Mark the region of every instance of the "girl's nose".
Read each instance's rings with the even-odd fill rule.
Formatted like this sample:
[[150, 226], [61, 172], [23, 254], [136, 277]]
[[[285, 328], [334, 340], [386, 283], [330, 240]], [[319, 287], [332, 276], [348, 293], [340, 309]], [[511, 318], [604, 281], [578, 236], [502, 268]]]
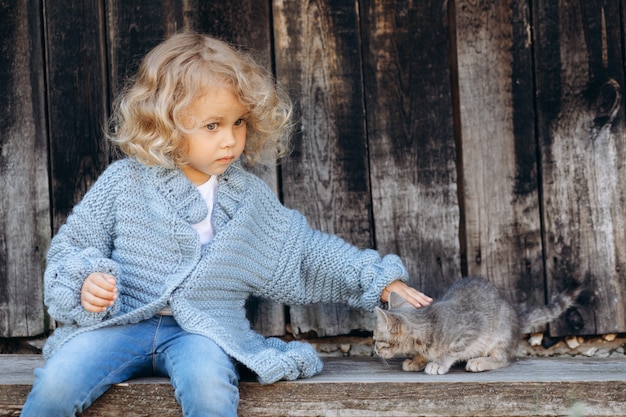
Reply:
[[222, 147], [226, 147], [225, 148], [234, 146], [236, 144], [236, 140], [235, 135], [233, 131], [233, 129], [226, 129], [225, 131], [224, 129], [224, 134], [222, 140]]

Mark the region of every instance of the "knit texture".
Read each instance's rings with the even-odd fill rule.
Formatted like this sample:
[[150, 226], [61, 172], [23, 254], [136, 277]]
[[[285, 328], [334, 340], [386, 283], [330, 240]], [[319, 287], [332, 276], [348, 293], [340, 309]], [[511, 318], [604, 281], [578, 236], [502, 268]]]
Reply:
[[[62, 324], [49, 339], [44, 349], [44, 356], [50, 357], [58, 347], [77, 334], [106, 326], [134, 323], [153, 317], [170, 299], [172, 312], [179, 325], [187, 331], [204, 335], [217, 343], [228, 354], [256, 373], [261, 384], [312, 376], [321, 370], [322, 364], [313, 348], [308, 343], [296, 342], [287, 343], [277, 338], [265, 338], [252, 330], [246, 316], [245, 303], [250, 294], [288, 304], [304, 304], [320, 302], [343, 302], [355, 307], [371, 310], [378, 304], [381, 292], [392, 280], [408, 278], [406, 271], [397, 255], [388, 255], [383, 258], [374, 250], [361, 250], [336, 237], [311, 229], [300, 213], [283, 206], [263, 181], [234, 164], [219, 178], [212, 216], [216, 235], [210, 243], [201, 247], [198, 234], [191, 225], [205, 219], [208, 210], [199, 192], [180, 170], [149, 167], [128, 158], [111, 164], [72, 212], [51, 243], [45, 275], [45, 300], [50, 315]], [[114, 305], [102, 313], [89, 313], [80, 305], [80, 291], [84, 280], [91, 272], [105, 272], [116, 276], [119, 295]]]

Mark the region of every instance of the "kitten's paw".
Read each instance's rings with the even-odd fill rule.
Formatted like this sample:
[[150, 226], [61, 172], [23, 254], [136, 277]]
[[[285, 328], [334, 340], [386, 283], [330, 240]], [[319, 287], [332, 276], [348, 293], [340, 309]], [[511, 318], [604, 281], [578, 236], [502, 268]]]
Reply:
[[440, 364], [436, 362], [431, 362], [426, 365], [424, 372], [427, 374], [432, 375], [441, 375], [446, 374], [449, 370], [449, 366], [447, 366]]
[[416, 357], [411, 359], [407, 359], [403, 362], [402, 369], [405, 371], [411, 371], [413, 372], [420, 371], [424, 370], [427, 364], [427, 360], [422, 357]]
[[504, 367], [508, 365], [508, 362], [496, 361], [490, 358], [486, 357], [480, 357], [468, 360], [465, 369], [470, 372], [482, 372], [496, 369]]

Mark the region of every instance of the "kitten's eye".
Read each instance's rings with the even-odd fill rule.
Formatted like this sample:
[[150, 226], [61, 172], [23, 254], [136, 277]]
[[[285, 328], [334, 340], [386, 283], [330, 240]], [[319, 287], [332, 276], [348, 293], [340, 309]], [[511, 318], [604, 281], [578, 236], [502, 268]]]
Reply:
[[216, 124], [218, 123], [210, 123], [205, 126], [205, 127], [207, 130], [212, 131], [216, 130], [218, 125]]

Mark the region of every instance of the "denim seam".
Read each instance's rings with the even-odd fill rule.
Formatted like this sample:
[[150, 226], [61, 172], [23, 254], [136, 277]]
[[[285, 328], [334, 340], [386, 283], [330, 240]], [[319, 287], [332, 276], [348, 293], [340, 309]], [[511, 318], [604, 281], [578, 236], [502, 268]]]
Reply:
[[156, 359], [157, 354], [156, 349], [157, 351], [157, 343], [158, 335], [161, 325], [163, 318], [163, 316], [158, 316], [158, 321], [155, 330], [153, 339], [151, 356], [152, 360], [152, 372], [155, 373], [157, 368], [157, 363], [156, 365], [157, 357]]

